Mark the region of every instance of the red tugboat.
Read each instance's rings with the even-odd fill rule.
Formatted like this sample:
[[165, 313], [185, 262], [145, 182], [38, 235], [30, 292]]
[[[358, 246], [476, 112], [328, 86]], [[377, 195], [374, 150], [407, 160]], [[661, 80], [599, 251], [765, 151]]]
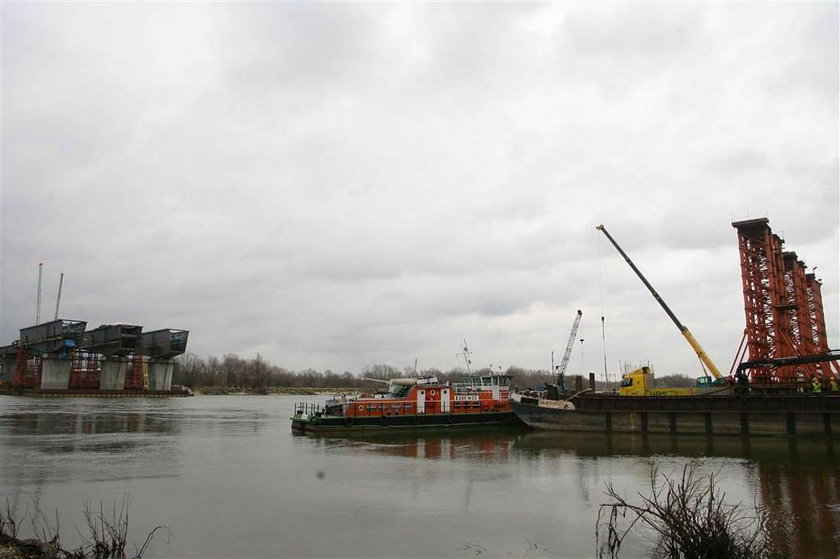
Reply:
[[436, 377], [400, 378], [377, 381], [388, 384], [387, 390], [371, 396], [341, 395], [326, 401], [323, 405], [308, 403], [296, 403], [291, 429], [298, 433], [314, 433], [450, 427], [511, 424], [520, 424], [509, 403], [511, 376], [502, 374], [483, 375], [470, 375], [461, 383], [439, 382]]

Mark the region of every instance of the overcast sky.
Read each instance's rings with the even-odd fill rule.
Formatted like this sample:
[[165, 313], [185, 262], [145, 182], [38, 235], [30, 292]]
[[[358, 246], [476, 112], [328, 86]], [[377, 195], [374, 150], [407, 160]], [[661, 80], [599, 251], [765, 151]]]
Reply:
[[60, 317], [98, 324], [116, 322], [190, 330], [189, 350], [199, 355], [261, 356], [286, 368], [358, 372], [368, 364], [456, 368], [461, 340], [466, 338], [477, 366], [549, 368], [551, 351], [562, 354], [577, 308], [584, 314], [569, 372], [604, 371], [604, 346], [611, 373], [621, 361], [650, 361], [657, 373], [700, 373], [699, 361], [670, 320], [595, 226], [603, 223], [722, 369], [729, 369], [745, 325], [734, 219], [763, 216], [822, 280], [830, 346], [840, 347], [838, 153], [838, 5], [834, 3], [606, 4], [9, 3], [2, 3], [2, 266], [0, 344], [10, 344], [35, 318], [38, 262], [45, 263], [41, 319], [53, 318], [60, 272], [65, 272]]

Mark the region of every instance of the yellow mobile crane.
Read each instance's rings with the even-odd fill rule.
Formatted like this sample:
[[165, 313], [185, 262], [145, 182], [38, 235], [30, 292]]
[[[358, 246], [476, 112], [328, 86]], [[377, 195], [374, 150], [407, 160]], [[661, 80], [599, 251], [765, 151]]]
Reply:
[[[706, 353], [688, 329], [679, 320], [627, 255], [607, 231], [602, 224], [595, 228], [601, 231], [622, 256], [678, 328], [680, 332], [695, 352], [704, 366], [715, 379], [714, 383], [708, 375], [697, 379], [697, 388], [707, 388], [713, 385], [726, 385], [726, 381], [718, 368]], [[647, 367], [625, 374], [626, 379], [631, 381], [625, 388], [623, 379], [620, 393], [628, 395], [648, 395], [652, 393], [653, 385], [652, 374]], [[674, 388], [673, 392], [669, 390], [670, 395], [677, 395], [678, 390]], [[631, 385], [641, 390], [630, 389]], [[637, 379], [641, 382], [631, 382]]]

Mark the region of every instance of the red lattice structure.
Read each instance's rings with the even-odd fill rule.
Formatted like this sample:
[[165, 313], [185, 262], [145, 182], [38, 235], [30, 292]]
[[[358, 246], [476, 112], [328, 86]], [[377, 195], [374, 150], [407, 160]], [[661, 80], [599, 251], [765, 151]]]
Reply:
[[100, 378], [101, 366], [98, 354], [84, 350], [77, 350], [73, 352], [71, 366], [69, 384], [69, 389], [98, 389], [100, 385]]
[[[755, 383], [792, 382], [813, 377], [825, 378], [831, 375], [840, 375], [840, 368], [835, 361], [817, 361], [806, 358], [829, 353], [819, 281], [813, 275], [805, 272], [806, 266], [794, 252], [783, 252], [783, 239], [771, 231], [768, 218], [761, 218], [732, 223], [738, 232], [738, 238], [746, 321], [746, 337], [749, 357], [751, 376]], [[769, 363], [779, 359], [787, 361], [782, 363]]]
[[15, 387], [24, 388], [40, 388], [41, 383], [42, 363], [41, 359], [21, 343], [17, 342], [17, 351], [13, 384]]

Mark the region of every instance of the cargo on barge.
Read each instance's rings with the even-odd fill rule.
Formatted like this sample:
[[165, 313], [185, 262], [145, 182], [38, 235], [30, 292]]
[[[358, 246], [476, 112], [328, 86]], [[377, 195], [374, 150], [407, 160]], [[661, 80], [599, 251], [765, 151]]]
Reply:
[[502, 374], [468, 376], [463, 383], [439, 382], [436, 377], [398, 378], [387, 380], [388, 388], [384, 392], [372, 395], [340, 395], [327, 400], [323, 405], [311, 403], [299, 403], [295, 405], [291, 426], [293, 431], [299, 433], [374, 431], [390, 429], [447, 428], [491, 425], [520, 424], [510, 405], [510, 376]]

